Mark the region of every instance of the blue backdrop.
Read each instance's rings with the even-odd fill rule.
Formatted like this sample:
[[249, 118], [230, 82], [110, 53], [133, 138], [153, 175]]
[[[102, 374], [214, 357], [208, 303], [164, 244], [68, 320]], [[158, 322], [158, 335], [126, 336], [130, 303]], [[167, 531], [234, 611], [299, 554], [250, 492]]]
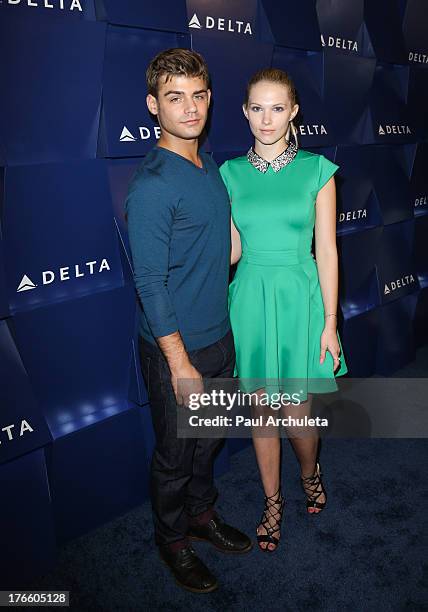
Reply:
[[[160, 131], [146, 110], [145, 69], [153, 54], [172, 45], [193, 48], [206, 56], [213, 80], [213, 111], [203, 145], [219, 161], [246, 152], [252, 140], [241, 109], [246, 80], [257, 69], [272, 65], [289, 71], [297, 86], [300, 110], [297, 120], [301, 147], [324, 154], [340, 166], [337, 176], [337, 229], [340, 260], [340, 330], [351, 376], [389, 375], [412, 359], [416, 347], [428, 341], [428, 250], [425, 243], [428, 232], [428, 44], [425, 0], [299, 0], [144, 0], [4, 0], [0, 4], [0, 223], [0, 481], [1, 492], [0, 521], [7, 526], [0, 551], [1, 580], [6, 588], [14, 576], [24, 578], [51, 567], [61, 544], [137, 505], [148, 497], [147, 479], [153, 436], [137, 349], [136, 297], [123, 206], [128, 182], [144, 154], [155, 144]], [[230, 440], [217, 460], [217, 474], [228, 469], [229, 455], [242, 445]]]

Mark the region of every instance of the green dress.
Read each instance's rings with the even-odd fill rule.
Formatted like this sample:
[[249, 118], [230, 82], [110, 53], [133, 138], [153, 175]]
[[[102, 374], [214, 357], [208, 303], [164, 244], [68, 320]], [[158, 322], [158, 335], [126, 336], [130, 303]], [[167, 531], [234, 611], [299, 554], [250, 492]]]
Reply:
[[230, 196], [233, 221], [241, 236], [242, 254], [233, 280], [229, 288], [229, 310], [236, 351], [235, 375], [239, 376], [242, 389], [248, 392], [264, 386], [270, 392], [300, 391], [302, 400], [306, 400], [306, 393], [323, 393], [337, 390], [335, 376], [346, 374], [347, 368], [339, 336], [341, 366], [333, 374], [333, 358], [328, 350], [323, 364], [319, 363], [321, 335], [325, 324], [323, 303], [316, 262], [311, 252], [315, 217], [315, 202], [318, 192], [339, 167], [321, 155], [298, 149], [293, 159], [275, 171], [270, 163], [264, 174], [244, 156], [226, 161], [221, 167], [220, 171]]

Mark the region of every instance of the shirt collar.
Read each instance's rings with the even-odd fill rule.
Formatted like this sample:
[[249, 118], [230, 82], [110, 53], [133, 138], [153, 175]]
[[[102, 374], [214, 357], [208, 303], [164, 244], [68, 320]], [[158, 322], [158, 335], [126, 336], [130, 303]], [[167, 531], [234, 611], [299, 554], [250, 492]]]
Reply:
[[275, 173], [277, 172], [292, 161], [296, 155], [298, 150], [295, 144], [290, 141], [287, 147], [280, 155], [270, 162], [267, 161], [257, 154], [252, 146], [247, 153], [247, 159], [256, 169], [265, 174], [270, 164]]

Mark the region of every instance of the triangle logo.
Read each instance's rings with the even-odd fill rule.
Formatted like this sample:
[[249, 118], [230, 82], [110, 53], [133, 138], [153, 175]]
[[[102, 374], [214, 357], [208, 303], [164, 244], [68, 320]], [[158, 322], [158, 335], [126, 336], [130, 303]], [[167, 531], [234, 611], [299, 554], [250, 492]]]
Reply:
[[136, 141], [136, 139], [132, 134], [127, 128], [128, 127], [124, 126], [120, 136], [120, 142], [132, 142]]
[[384, 295], [386, 295], [390, 293], [391, 291], [388, 286], [389, 285], [385, 284], [384, 291]]
[[35, 285], [27, 275], [24, 275], [18, 287], [17, 292], [27, 291], [28, 290], [35, 289], [37, 285]]
[[198, 18], [196, 13], [195, 13], [189, 22], [188, 27], [191, 28], [202, 29], [201, 23], [200, 22]]
[[385, 132], [381, 125], [379, 125], [379, 129], [378, 134], [381, 135], [385, 135]]

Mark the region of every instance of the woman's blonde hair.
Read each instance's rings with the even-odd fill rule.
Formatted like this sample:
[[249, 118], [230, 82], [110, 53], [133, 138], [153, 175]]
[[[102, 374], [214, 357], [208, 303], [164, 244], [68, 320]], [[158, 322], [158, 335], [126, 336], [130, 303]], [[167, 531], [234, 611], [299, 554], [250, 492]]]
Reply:
[[259, 82], [264, 81], [281, 84], [288, 88], [291, 105], [294, 106], [297, 102], [297, 94], [295, 86], [290, 76], [283, 70], [275, 68], [266, 68], [261, 70], [260, 70], [253, 75], [248, 82], [244, 101], [244, 105], [248, 106], [249, 97], [252, 86]]

